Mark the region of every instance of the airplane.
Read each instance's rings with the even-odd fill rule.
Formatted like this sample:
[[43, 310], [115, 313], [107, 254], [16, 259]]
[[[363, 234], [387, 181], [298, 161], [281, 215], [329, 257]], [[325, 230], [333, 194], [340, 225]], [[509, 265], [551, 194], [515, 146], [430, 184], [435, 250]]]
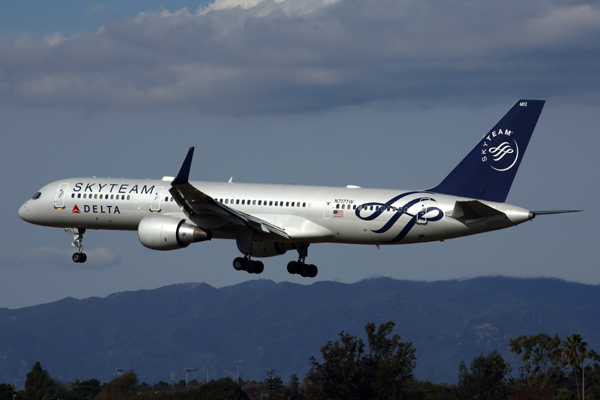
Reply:
[[137, 230], [141, 244], [153, 250], [172, 250], [186, 248], [189, 244], [217, 239], [233, 239], [243, 256], [234, 258], [233, 268], [260, 275], [265, 264], [252, 258], [279, 256], [291, 250], [298, 251], [298, 259], [288, 262], [288, 273], [314, 278], [319, 268], [306, 262], [309, 244], [338, 243], [374, 245], [412, 244], [444, 240], [512, 227], [532, 219], [539, 215], [577, 212], [582, 210], [532, 211], [505, 203], [508, 194], [544, 105], [545, 100], [519, 100], [438, 186], [423, 190], [366, 189], [358, 186], [328, 187], [235, 183], [230, 180], [222, 183], [189, 181], [194, 147], [189, 149], [181, 167], [175, 177], [164, 177], [160, 180], [94, 178], [74, 178], [58, 180], [44, 186], [29, 200], [22, 205], [18, 213], [23, 220], [38, 225], [63, 228], [75, 236], [72, 246], [78, 249], [72, 256], [73, 262], [84, 263], [87, 259], [82, 242], [86, 230]]

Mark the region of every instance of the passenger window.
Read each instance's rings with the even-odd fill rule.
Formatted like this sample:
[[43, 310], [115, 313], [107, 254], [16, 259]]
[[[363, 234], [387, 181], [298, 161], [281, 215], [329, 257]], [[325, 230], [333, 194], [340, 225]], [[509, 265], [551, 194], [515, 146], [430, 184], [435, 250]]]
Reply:
[[81, 198], [81, 193], [78, 193], [77, 197], [80, 198]]
[[127, 200], [130, 200], [130, 195], [127, 195]]
[[278, 206], [278, 201], [275, 201], [274, 205], [277, 206]]
[[290, 206], [289, 205], [289, 202], [286, 202], [286, 207]]
[[242, 200], [241, 204], [244, 205], [245, 204], [245, 200]]
[[338, 204], [336, 204], [336, 209], [339, 209], [340, 205]]
[[225, 204], [228, 204], [228, 199], [225, 199]]
[[280, 206], [283, 207], [284, 203], [283, 201], [280, 201]]
[[373, 207], [375, 206], [370, 206], [370, 211], [373, 211]]
[[306, 203], [304, 202], [303, 201], [302, 207], [306, 207]]
[[272, 206], [273, 205], [273, 201], [269, 201], [269, 206]]
[[112, 199], [110, 200], [114, 199], [114, 195], [112, 193], [110, 198]]
[[239, 199], [237, 199], [236, 202], [236, 204], [239, 204]]
[[103, 199], [103, 194], [100, 194], [99, 197], [101, 199]]
[[258, 205], [262, 205], [262, 201], [260, 199], [258, 202]]
[[[75, 196], [75, 195], [73, 192], [71, 195], [71, 198], [74, 198]], [[35, 200], [35, 195], [33, 199]], [[37, 193], [36, 194], [37, 196]]]
[[353, 209], [356, 210], [357, 208], [357, 206], [355, 205], [353, 205]]

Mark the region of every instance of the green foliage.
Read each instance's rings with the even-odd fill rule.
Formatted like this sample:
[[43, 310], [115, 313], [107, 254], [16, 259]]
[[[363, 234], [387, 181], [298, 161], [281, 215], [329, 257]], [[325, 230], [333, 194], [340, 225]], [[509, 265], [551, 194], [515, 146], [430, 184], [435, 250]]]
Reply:
[[480, 356], [474, 358], [469, 367], [467, 367], [463, 360], [460, 364], [459, 369], [458, 384], [454, 387], [449, 389], [448, 398], [455, 399], [499, 400], [505, 398], [509, 393], [506, 377], [511, 371], [510, 366], [496, 350], [485, 356], [481, 352]]
[[77, 379], [70, 384], [70, 390], [74, 396], [79, 399], [92, 399], [101, 392], [102, 389], [100, 385], [101, 381], [97, 379], [91, 379], [84, 381], [80, 381]]
[[138, 377], [136, 373], [132, 371], [128, 371], [121, 375], [111, 380], [95, 398], [99, 400], [121, 400], [133, 397], [137, 392], [136, 387], [138, 383]]
[[368, 337], [369, 353], [365, 353], [365, 346], [363, 340], [342, 331], [339, 335], [340, 339], [334, 342], [329, 341], [321, 349], [323, 363], [319, 363], [314, 357], [310, 357], [311, 369], [308, 375], [307, 398], [312, 399], [400, 399], [405, 398], [406, 391], [412, 380], [412, 372], [416, 365], [415, 350], [410, 343], [402, 343], [399, 335], [392, 333], [395, 324], [390, 321], [383, 324], [376, 330], [374, 323], [369, 323], [365, 328]]
[[39, 361], [34, 364], [31, 371], [27, 375], [27, 379], [25, 385], [25, 390], [24, 395], [26, 400], [58, 399], [59, 398], [63, 399], [67, 397], [67, 392], [65, 388], [57, 382], [51, 379], [47, 371], [43, 370]]
[[560, 372], [561, 348], [561, 341], [557, 334], [553, 337], [545, 333], [527, 336], [523, 335], [509, 341], [509, 350], [522, 362], [525, 372], [525, 379], [528, 387], [543, 388], [557, 387], [559, 385], [561, 376]]
[[17, 394], [13, 386], [8, 384], [0, 384], [0, 400], [13, 400], [13, 395]]
[[587, 343], [583, 341], [581, 335], [577, 333], [574, 333], [561, 343], [562, 349], [561, 356], [566, 364], [572, 367], [574, 375], [577, 391], [577, 397], [580, 398], [580, 391], [579, 378], [581, 367], [587, 357]]

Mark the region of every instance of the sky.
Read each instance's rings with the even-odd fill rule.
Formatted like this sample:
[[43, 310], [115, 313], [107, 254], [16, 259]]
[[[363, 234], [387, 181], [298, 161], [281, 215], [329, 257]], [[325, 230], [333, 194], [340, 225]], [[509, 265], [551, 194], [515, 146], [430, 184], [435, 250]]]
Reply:
[[[589, 1], [535, 0], [480, 1], [398, 0], [218, 0], [214, 2], [168, 1], [89, 2], [82, 1], [10, 2], [0, 14], [0, 180], [7, 204], [0, 209], [0, 307], [19, 308], [56, 301], [66, 297], [84, 298], [188, 282], [204, 282], [219, 288], [258, 278], [307, 284], [323, 279], [353, 283], [371, 277], [433, 281], [484, 276], [549, 277], [600, 285], [598, 199], [600, 195], [598, 162], [600, 105], [600, 4]], [[298, 257], [294, 252], [264, 260], [266, 270], [259, 276], [233, 270], [232, 260], [239, 255], [234, 241], [214, 240], [171, 252], [152, 251], [140, 245], [136, 232], [87, 231], [83, 240], [87, 263], [72, 263], [72, 236], [59, 229], [31, 225], [18, 218], [18, 207], [45, 184], [63, 178], [92, 176], [156, 178], [175, 175], [189, 147], [196, 147], [190, 178], [194, 180], [268, 183], [408, 189], [435, 187], [518, 99], [548, 100], [506, 202], [531, 210], [584, 209], [583, 213], [544, 216], [510, 229], [437, 243], [383, 247], [333, 244], [311, 245], [307, 261], [320, 267], [315, 280], [287, 274], [286, 263]]]

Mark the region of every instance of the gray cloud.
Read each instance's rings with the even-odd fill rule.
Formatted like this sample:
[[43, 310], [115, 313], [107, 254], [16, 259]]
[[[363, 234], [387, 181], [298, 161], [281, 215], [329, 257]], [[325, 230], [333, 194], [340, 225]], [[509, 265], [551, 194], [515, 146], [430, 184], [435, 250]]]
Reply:
[[27, 35], [0, 37], [0, 102], [24, 105], [76, 107], [88, 111], [112, 109], [141, 110], [176, 108], [231, 114], [319, 111], [351, 105], [389, 106], [459, 102], [492, 102], [500, 98], [539, 97], [582, 102], [597, 102], [600, 85], [597, 69], [600, 63], [600, 6], [593, 2], [550, 0], [511, 0], [504, 2], [463, 0], [451, 2], [435, 0], [328, 0], [223, 0], [191, 13], [185, 9], [172, 13], [166, 11], [141, 13], [133, 20], [108, 20], [98, 32], [75, 34], [67, 38], [57, 33], [40, 40]]
[[71, 261], [71, 255], [74, 250], [65, 250], [49, 247], [33, 249], [10, 250], [0, 249], [0, 267], [42, 266], [68, 270], [79, 269], [85, 269], [100, 270], [118, 265], [121, 261], [119, 257], [106, 247], [85, 250], [89, 260], [82, 264], [76, 264]]

